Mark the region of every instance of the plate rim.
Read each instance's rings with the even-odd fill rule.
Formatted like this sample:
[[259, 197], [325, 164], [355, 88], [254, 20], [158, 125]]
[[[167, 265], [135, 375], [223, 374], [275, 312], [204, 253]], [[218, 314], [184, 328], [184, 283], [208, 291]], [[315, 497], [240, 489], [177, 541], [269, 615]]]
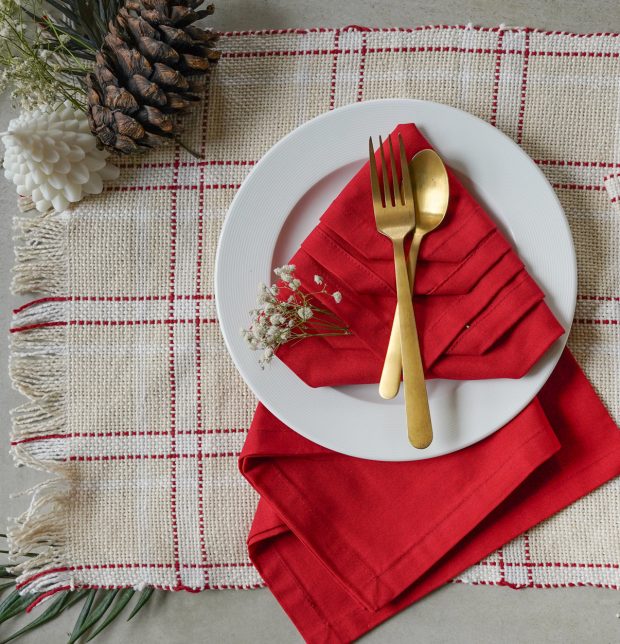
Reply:
[[[231, 220], [230, 215], [243, 196], [248, 182], [252, 176], [271, 160], [290, 139], [303, 130], [322, 120], [332, 119], [335, 115], [366, 108], [371, 105], [409, 104], [413, 107], [421, 104], [456, 112], [476, 121], [484, 127], [493, 130], [494, 134], [526, 160], [531, 170], [537, 173], [547, 187], [549, 196], [555, 201], [568, 242], [568, 249], [572, 262], [570, 277], [571, 307], [565, 326], [565, 332], [562, 337], [555, 341], [548, 351], [555, 347], [555, 355], [547, 367], [549, 372], [543, 381], [532, 389], [533, 392], [510, 418], [516, 417], [538, 394], [552, 373], [566, 345], [574, 316], [577, 296], [577, 263], [573, 237], [564, 209], [555, 191], [543, 171], [521, 147], [506, 134], [488, 122], [471, 113], [451, 105], [421, 99], [401, 98], [388, 99], [376, 99], [348, 104], [332, 110], [324, 112], [302, 123], [275, 142], [256, 163], [244, 179], [228, 207], [219, 235], [216, 253], [213, 279], [214, 283], [214, 297], [219, 326], [227, 350], [238, 373], [257, 399], [279, 419], [297, 433], [316, 444], [339, 453], [359, 458], [390, 462], [401, 462], [423, 460], [459, 451], [488, 437], [503, 427], [508, 420], [482, 435], [462, 443], [458, 448], [429, 456], [419, 455], [404, 455], [400, 457], [371, 456], [356, 452], [339, 450], [332, 445], [325, 445], [298, 428], [292, 427], [272, 405], [264, 400], [257, 390], [245, 368], [236, 358], [236, 353], [232, 348], [229, 330], [222, 322], [222, 290], [220, 286], [222, 249]], [[537, 365], [543, 360], [541, 356]]]

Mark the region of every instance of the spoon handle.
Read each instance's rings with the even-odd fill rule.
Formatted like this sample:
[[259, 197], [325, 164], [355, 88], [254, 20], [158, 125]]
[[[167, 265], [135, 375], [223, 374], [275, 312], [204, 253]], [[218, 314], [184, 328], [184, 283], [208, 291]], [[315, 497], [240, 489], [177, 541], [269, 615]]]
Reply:
[[[392, 399], [397, 395], [400, 387], [402, 367], [401, 334], [400, 333], [399, 314], [398, 303], [395, 312], [388, 346], [379, 384], [379, 392], [381, 397], [385, 399]], [[421, 240], [421, 236], [414, 234], [409, 254], [408, 269], [409, 282], [412, 293], [415, 276], [418, 254]]]
[[398, 312], [403, 364], [405, 402], [409, 443], [415, 448], [423, 449], [429, 446], [433, 437], [429, 406], [420, 352], [413, 308], [411, 304], [411, 298], [410, 285], [402, 239], [393, 240], [397, 291], [399, 305]]

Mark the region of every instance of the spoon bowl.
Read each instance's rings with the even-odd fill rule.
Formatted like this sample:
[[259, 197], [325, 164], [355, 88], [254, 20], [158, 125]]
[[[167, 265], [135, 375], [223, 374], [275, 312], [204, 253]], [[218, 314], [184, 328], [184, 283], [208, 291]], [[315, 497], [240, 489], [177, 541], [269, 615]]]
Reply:
[[409, 166], [413, 181], [415, 206], [416, 210], [416, 227], [415, 234], [420, 238], [440, 225], [446, 213], [449, 199], [449, 185], [447, 172], [442, 160], [434, 150], [426, 149], [417, 153], [410, 162]]

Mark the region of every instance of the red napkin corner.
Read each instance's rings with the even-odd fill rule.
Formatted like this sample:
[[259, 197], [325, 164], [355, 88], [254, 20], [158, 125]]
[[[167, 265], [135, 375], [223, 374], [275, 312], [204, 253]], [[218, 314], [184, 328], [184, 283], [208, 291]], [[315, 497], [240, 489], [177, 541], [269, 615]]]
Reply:
[[[240, 461], [241, 472], [261, 496], [248, 541], [250, 557], [274, 594], [307, 642], [348, 642], [356, 638], [469, 567], [511, 539], [620, 473], [620, 433], [569, 351], [565, 350], [554, 372], [537, 397], [507, 425], [483, 441], [453, 454], [421, 461], [394, 463], [358, 459], [326, 450], [293, 432], [259, 404]], [[427, 377], [463, 378], [518, 377], [527, 371], [563, 332], [544, 302], [544, 296], [491, 220], [450, 173], [451, 202], [445, 223], [423, 243], [414, 301]], [[278, 356], [313, 387], [378, 381], [395, 302], [391, 246], [375, 232], [367, 164], [339, 195], [292, 260], [303, 287], [318, 273], [344, 294], [341, 306], [323, 299], [351, 328], [354, 335], [334, 338], [312, 338], [280, 350]], [[394, 131], [402, 134], [410, 158], [417, 150], [430, 147], [414, 126], [405, 124]]]

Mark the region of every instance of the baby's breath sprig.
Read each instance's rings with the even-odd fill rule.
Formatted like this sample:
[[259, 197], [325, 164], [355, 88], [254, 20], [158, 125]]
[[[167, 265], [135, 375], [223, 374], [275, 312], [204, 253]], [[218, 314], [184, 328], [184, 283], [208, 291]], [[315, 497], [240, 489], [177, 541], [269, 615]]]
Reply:
[[96, 53], [104, 37], [97, 31], [106, 28], [107, 22], [106, 17], [112, 17], [124, 0], [94, 0], [87, 2], [80, 0], [0, 0], [0, 92], [10, 86], [15, 107], [31, 110], [44, 106], [57, 107], [68, 100], [75, 108], [85, 110], [87, 101], [84, 76], [92, 70]]
[[270, 363], [278, 348], [285, 343], [310, 337], [350, 335], [350, 331], [333, 312], [318, 305], [317, 295], [329, 295], [337, 305], [342, 301], [342, 295], [339, 291], [329, 292], [322, 276], [315, 275], [313, 281], [318, 289], [308, 292], [301, 289], [301, 281], [295, 277], [296, 265], [288, 264], [274, 270], [274, 274], [279, 278], [280, 283], [268, 286], [262, 282], [259, 286], [256, 308], [250, 311], [251, 323], [248, 329], [241, 329], [241, 333], [250, 349], [263, 352], [258, 364], [263, 368]]

